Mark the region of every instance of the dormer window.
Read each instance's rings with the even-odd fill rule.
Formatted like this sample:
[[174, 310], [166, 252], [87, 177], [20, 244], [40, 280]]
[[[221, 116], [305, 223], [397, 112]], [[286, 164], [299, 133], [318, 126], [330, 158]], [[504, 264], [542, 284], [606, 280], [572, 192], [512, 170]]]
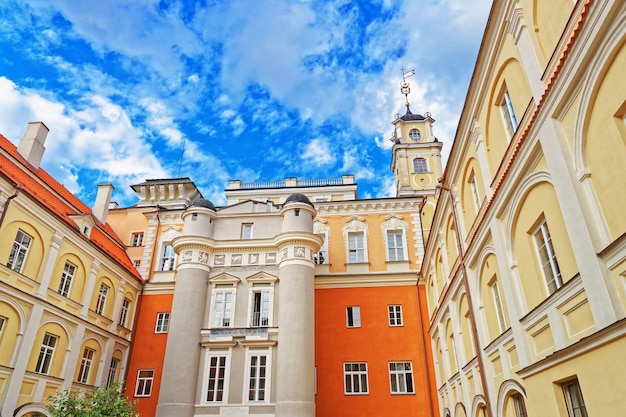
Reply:
[[409, 132], [409, 137], [412, 141], [417, 142], [419, 142], [422, 138], [422, 134], [420, 130], [418, 129], [411, 129]]
[[83, 234], [88, 235], [90, 230], [89, 226], [85, 225], [83, 228]]

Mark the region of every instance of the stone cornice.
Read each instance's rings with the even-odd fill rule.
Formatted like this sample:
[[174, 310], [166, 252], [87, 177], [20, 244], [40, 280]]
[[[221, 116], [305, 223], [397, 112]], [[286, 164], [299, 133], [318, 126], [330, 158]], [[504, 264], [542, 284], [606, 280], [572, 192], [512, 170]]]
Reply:
[[425, 196], [420, 196], [403, 198], [383, 199], [361, 200], [334, 202], [314, 203], [317, 210], [318, 216], [333, 214], [339, 214], [374, 213], [380, 213], [392, 211], [418, 211], [425, 200]]

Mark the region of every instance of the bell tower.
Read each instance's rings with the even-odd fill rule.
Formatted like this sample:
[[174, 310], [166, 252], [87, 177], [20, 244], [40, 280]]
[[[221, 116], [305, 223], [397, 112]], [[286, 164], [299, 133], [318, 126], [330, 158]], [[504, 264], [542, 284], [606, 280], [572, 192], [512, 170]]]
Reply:
[[434, 136], [432, 126], [435, 121], [428, 112], [423, 115], [411, 113], [408, 97], [410, 90], [407, 78], [415, 74], [414, 69], [407, 72], [403, 71], [403, 79], [400, 90], [405, 97], [406, 112], [402, 117], [398, 114], [393, 122], [394, 132], [390, 139], [393, 143], [391, 169], [394, 174], [397, 197], [417, 195], [427, 195], [434, 194], [438, 180], [442, 175], [441, 151], [443, 144]]

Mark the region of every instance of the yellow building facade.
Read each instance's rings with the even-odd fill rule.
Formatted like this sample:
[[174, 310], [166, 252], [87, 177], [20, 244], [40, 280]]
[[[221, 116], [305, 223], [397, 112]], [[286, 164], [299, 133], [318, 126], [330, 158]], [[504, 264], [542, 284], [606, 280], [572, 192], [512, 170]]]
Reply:
[[624, 216], [626, 163], [626, 5], [623, 1], [507, 0], [493, 4], [445, 174], [438, 191], [432, 228], [426, 245], [421, 277], [428, 289], [431, 341], [434, 354], [441, 416], [570, 416], [621, 415], [626, 406], [622, 377], [626, 369], [619, 357], [626, 346], [625, 304], [626, 300], [626, 220]]
[[39, 167], [48, 130], [42, 122], [29, 123], [24, 137], [17, 148], [0, 135], [0, 260], [0, 391], [1, 415], [21, 417], [46, 414], [45, 400], [60, 390], [86, 390], [125, 379], [125, 370], [130, 348], [134, 316], [142, 281], [126, 255], [124, 246], [105, 222], [112, 186], [108, 185], [99, 186], [97, 201], [91, 210]]

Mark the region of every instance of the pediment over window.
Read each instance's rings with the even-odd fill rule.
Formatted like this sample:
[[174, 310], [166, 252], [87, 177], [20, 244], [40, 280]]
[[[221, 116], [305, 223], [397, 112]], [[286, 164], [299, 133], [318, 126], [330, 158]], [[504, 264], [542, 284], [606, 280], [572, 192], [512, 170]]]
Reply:
[[249, 283], [274, 283], [278, 281], [278, 277], [262, 271], [255, 274], [251, 276], [246, 279]]
[[223, 273], [209, 279], [209, 282], [213, 285], [225, 284], [238, 285], [241, 281], [240, 279], [232, 275], [225, 273]]

